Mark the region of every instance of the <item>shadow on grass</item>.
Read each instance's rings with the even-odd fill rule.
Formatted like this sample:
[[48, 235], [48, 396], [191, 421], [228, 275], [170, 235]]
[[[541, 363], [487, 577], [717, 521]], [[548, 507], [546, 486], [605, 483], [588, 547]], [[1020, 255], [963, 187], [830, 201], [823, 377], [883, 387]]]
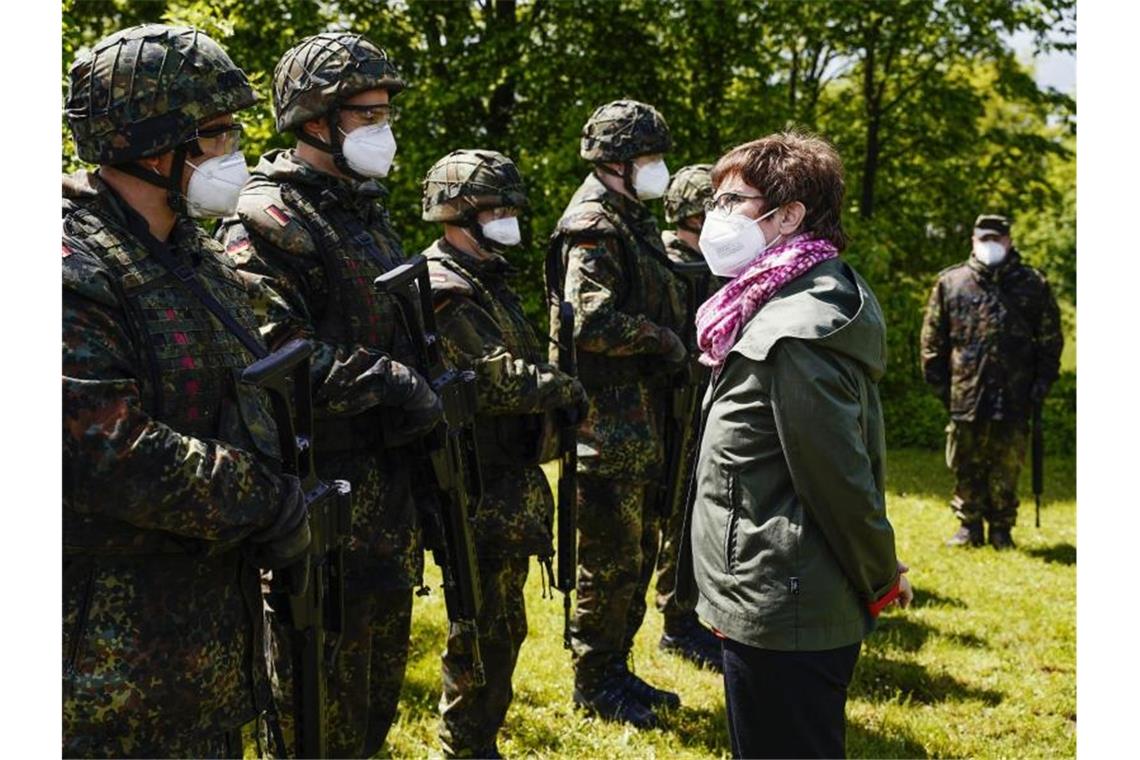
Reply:
[[1076, 564], [1076, 559], [1077, 551], [1076, 547], [1068, 543], [1061, 543], [1049, 547], [1031, 548], [1022, 551], [1029, 556], [1041, 559], [1045, 562], [1051, 564], [1060, 564], [1068, 566]]
[[914, 590], [914, 598], [912, 604], [915, 608], [934, 607], [949, 607], [957, 609], [963, 609], [967, 607], [966, 603], [955, 597], [945, 596], [935, 591], [919, 588]]
[[902, 736], [879, 734], [848, 722], [846, 740], [846, 749], [849, 757], [894, 758], [927, 758], [931, 756], [924, 746], [908, 736]]
[[969, 648], [978, 648], [988, 645], [985, 640], [973, 634], [949, 633], [909, 617], [894, 616], [880, 618], [873, 637], [865, 642], [864, 652], [896, 648], [908, 652], [915, 652], [921, 649], [932, 635], [946, 638], [961, 646]]
[[934, 704], [947, 701], [979, 701], [991, 706], [1001, 703], [1004, 694], [996, 691], [972, 687], [944, 673], [932, 673], [921, 665], [891, 660], [873, 651], [865, 651], [859, 660], [849, 691], [851, 696], [879, 702], [902, 701], [908, 700], [921, 704]]
[[681, 745], [690, 748], [701, 749], [710, 754], [717, 756], [730, 751], [726, 713], [723, 705], [715, 709], [684, 707], [677, 711], [663, 714], [662, 729], [673, 733]]

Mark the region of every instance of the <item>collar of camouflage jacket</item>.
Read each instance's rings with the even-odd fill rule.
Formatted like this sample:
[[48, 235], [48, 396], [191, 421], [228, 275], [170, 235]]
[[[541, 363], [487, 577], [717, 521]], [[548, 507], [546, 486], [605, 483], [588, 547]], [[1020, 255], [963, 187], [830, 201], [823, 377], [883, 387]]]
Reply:
[[436, 247], [439, 251], [476, 277], [484, 279], [504, 279], [513, 275], [517, 271], [505, 257], [494, 253], [489, 253], [486, 258], [479, 258], [457, 248], [444, 238], [440, 238], [437, 242]]
[[357, 181], [350, 178], [341, 178], [316, 169], [296, 156], [294, 149], [275, 149], [264, 154], [253, 171], [253, 175], [259, 175], [278, 183], [286, 182], [310, 187], [320, 192], [330, 191], [341, 202], [351, 206], [361, 206], [379, 200], [382, 204], [388, 196], [388, 189], [375, 179]]
[[1000, 280], [1009, 271], [1020, 265], [1021, 261], [1020, 253], [1016, 248], [1011, 246], [1005, 258], [995, 267], [988, 266], [981, 262], [971, 253], [968, 259], [968, 267], [984, 279], [993, 279]]

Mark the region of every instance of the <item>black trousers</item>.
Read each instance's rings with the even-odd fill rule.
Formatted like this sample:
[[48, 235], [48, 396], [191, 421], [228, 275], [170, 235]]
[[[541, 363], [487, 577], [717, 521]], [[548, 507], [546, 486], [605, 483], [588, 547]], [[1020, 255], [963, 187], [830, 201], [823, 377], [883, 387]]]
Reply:
[[723, 649], [725, 698], [732, 753], [735, 758], [845, 758], [845, 707], [847, 692], [862, 642], [836, 649], [820, 651], [783, 651], [760, 649], [724, 638]]

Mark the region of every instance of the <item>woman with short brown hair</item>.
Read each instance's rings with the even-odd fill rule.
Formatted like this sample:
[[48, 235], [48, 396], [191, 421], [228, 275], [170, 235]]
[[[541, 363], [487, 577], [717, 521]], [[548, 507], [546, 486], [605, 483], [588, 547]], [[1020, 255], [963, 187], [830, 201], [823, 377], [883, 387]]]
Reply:
[[863, 279], [837, 256], [848, 242], [840, 220], [844, 192], [842, 163], [833, 148], [822, 139], [797, 133], [780, 133], [736, 147], [718, 161], [712, 173], [714, 193], [701, 235], [701, 248], [714, 274], [734, 278], [699, 309], [697, 323], [701, 361], [713, 368], [688, 526], [692, 561], [689, 590], [699, 614], [723, 640], [725, 692], [733, 754], [738, 757], [842, 757], [846, 693], [863, 638], [872, 630], [876, 616], [889, 603], [910, 604], [911, 590], [895, 554], [893, 529], [886, 516], [883, 485], [884, 437], [877, 383], [885, 367], [885, 329], [879, 304]]

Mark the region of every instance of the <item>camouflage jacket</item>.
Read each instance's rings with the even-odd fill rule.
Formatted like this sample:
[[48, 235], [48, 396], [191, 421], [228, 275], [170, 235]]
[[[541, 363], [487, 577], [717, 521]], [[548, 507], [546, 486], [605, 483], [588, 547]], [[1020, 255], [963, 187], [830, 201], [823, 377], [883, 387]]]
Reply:
[[[276, 471], [276, 434], [265, 397], [236, 383], [236, 374], [255, 358], [157, 261], [143, 242], [147, 224], [95, 175], [81, 172], [64, 179], [63, 313], [63, 598], [64, 756], [164, 756], [165, 742], [217, 734], [248, 721], [269, 704], [262, 646], [263, 626], [257, 570], [243, 561], [237, 544], [254, 530], [272, 524], [282, 497]], [[242, 282], [221, 259], [221, 249], [191, 219], [179, 218], [166, 244], [147, 238], [186, 265], [243, 326], [256, 336], [256, 321], [245, 298]]]
[[427, 249], [435, 308], [445, 356], [455, 367], [475, 371], [478, 404], [476, 428], [485, 489], [484, 500], [475, 517], [476, 539], [480, 556], [551, 555], [553, 502], [550, 488], [538, 464], [555, 456], [556, 438], [551, 410], [574, 404], [573, 379], [545, 361], [544, 342], [524, 315], [518, 295], [510, 288], [507, 278], [512, 271], [504, 257], [476, 260], [441, 239]]
[[1016, 250], [1012, 250], [999, 266], [990, 268], [973, 258], [943, 271], [930, 296], [922, 330], [922, 361], [925, 378], [947, 405], [952, 419], [964, 421], [981, 420], [1026, 420], [1031, 412], [1030, 396], [1033, 385], [1040, 382], [1046, 389], [1057, 379], [1063, 340], [1057, 304], [1042, 273], [1022, 263]]
[[[700, 251], [694, 249], [684, 242], [674, 231], [667, 230], [662, 232], [662, 239], [667, 255], [671, 261], [679, 263], [703, 262], [704, 258]], [[696, 305], [697, 309], [716, 292], [727, 281], [710, 273], [706, 276], [698, 279], [698, 291], [696, 295]], [[691, 337], [695, 346], [695, 330], [690, 322], [695, 323], [695, 313], [685, 315], [685, 331], [692, 333]], [[687, 312], [687, 293], [683, 281], [678, 295]]]
[[226, 220], [219, 232], [228, 256], [247, 281], [265, 340], [274, 348], [297, 336], [313, 340], [314, 443], [321, 477], [349, 479], [353, 486], [354, 520], [349, 557], [349, 583], [354, 588], [407, 588], [417, 583], [422, 566], [415, 526], [414, 504], [409, 491], [414, 454], [409, 447], [383, 449], [384, 430], [399, 430], [402, 417], [400, 408], [413, 392], [413, 373], [402, 360], [411, 361], [412, 347], [393, 302], [375, 293], [373, 279], [405, 259], [381, 202], [385, 192], [375, 181], [357, 183], [320, 172], [299, 161], [291, 150], [276, 150], [263, 156], [238, 200], [237, 219]]
[[[644, 481], [657, 477], [662, 463], [661, 420], [663, 397], [658, 391], [670, 381], [663, 355], [668, 351], [667, 329], [681, 335], [684, 322], [682, 288], [668, 268], [665, 250], [654, 218], [644, 204], [608, 190], [592, 173], [576, 191], [558, 224], [551, 245], [551, 256], [560, 256], [564, 298], [574, 306], [576, 317], [575, 333], [579, 375], [590, 394], [590, 414], [579, 429], [579, 467], [582, 472]], [[551, 336], [558, 335], [557, 309], [551, 311]]]

